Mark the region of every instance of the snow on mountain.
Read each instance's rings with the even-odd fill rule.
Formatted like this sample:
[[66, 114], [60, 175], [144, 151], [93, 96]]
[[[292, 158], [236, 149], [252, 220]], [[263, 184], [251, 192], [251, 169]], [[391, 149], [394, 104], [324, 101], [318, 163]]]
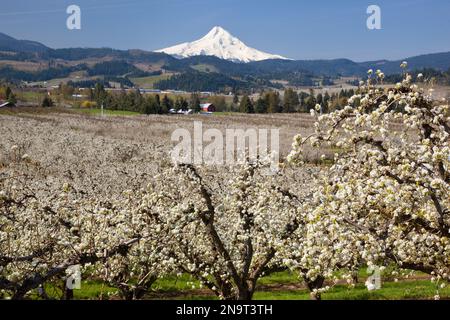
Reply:
[[236, 62], [241, 62], [245, 63], [254, 61], [258, 61], [270, 59], [288, 59], [279, 55], [275, 55], [267, 53], [248, 47], [244, 43], [224, 29], [222, 27], [216, 26], [205, 36], [199, 40], [192, 42], [184, 43], [171, 47], [155, 51], [158, 52], [162, 52], [180, 58], [203, 55], [211, 56], [215, 56], [219, 58]]

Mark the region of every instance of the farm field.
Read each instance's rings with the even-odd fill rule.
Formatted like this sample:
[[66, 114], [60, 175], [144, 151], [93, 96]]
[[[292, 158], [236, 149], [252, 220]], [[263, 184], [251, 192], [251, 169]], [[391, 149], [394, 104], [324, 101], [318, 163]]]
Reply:
[[[130, 116], [137, 115], [140, 113], [130, 111], [114, 110], [103, 110], [103, 115], [106, 116]], [[85, 109], [80, 108], [78, 109], [72, 109], [69, 111], [76, 113], [85, 114], [95, 116], [101, 116], [102, 114], [102, 110], [97, 108], [93, 108]]]
[[140, 88], [145, 89], [154, 89], [154, 88], [153, 84], [161, 80], [165, 80], [170, 78], [173, 74], [164, 74], [162, 75], [145, 77], [137, 78], [131, 78], [130, 80], [134, 83]]
[[[80, 128], [76, 131], [86, 134], [91, 134], [93, 130], [97, 135], [102, 135], [105, 139], [114, 138], [124, 143], [137, 142], [144, 142], [151, 146], [159, 146], [167, 152], [173, 147], [170, 139], [173, 131], [178, 128], [185, 128], [192, 131], [194, 122], [199, 121], [203, 123], [204, 130], [215, 127], [225, 133], [226, 128], [241, 129], [280, 129], [280, 152], [282, 157], [287, 155], [291, 148], [293, 137], [299, 132], [306, 135], [312, 133], [314, 120], [309, 114], [289, 114], [255, 115], [249, 116], [244, 114], [221, 112], [211, 115], [192, 115], [188, 116], [182, 115], [151, 115], [147, 116], [128, 111], [120, 111], [104, 110], [105, 118], [100, 117], [101, 109], [58, 109], [28, 108], [26, 109], [6, 109], [0, 110], [0, 114], [4, 115], [2, 122], [14, 128], [16, 120], [20, 123], [27, 119], [23, 124], [33, 126], [33, 123], [53, 123], [62, 130], [73, 128], [72, 123], [76, 123]], [[318, 158], [321, 154], [311, 153], [311, 158]]]

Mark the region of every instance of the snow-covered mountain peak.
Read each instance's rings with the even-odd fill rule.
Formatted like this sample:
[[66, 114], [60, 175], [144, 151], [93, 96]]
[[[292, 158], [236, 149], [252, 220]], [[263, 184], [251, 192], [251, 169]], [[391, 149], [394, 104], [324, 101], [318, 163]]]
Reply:
[[215, 56], [219, 58], [236, 62], [248, 62], [265, 60], [270, 59], [288, 59], [284, 57], [263, 52], [249, 47], [220, 26], [215, 26], [209, 33], [199, 40], [189, 43], [185, 43], [164, 49], [159, 50], [156, 52], [163, 52], [179, 58], [183, 58], [202, 55]]
[[219, 26], [215, 26], [215, 27], [211, 29], [211, 30], [205, 37], [211, 38], [218, 37], [232, 37], [232, 35], [227, 31], [221, 27]]

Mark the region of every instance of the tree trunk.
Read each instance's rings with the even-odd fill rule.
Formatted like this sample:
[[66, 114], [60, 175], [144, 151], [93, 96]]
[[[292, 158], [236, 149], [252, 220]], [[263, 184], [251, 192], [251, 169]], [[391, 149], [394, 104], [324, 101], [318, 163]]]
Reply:
[[354, 284], [357, 285], [359, 281], [359, 278], [358, 271], [356, 271], [352, 273], [352, 279]]
[[238, 287], [238, 291], [237, 300], [242, 301], [251, 301], [253, 298], [254, 291], [253, 286], [251, 288], [247, 282], [245, 282]]
[[314, 300], [321, 300], [321, 294], [319, 293], [314, 293], [314, 290], [317, 289], [321, 289], [323, 286], [325, 279], [324, 277], [320, 276], [319, 276], [313, 281], [309, 279], [305, 278], [304, 279], [304, 280], [307, 286], [311, 293], [311, 298]]
[[73, 300], [74, 298], [74, 294], [73, 289], [69, 289], [67, 286], [66, 280], [64, 280], [63, 283], [63, 295], [61, 299], [62, 300]]
[[254, 293], [252, 291], [247, 289], [248, 290], [239, 290], [237, 300], [242, 301], [251, 301], [253, 299], [253, 295]]

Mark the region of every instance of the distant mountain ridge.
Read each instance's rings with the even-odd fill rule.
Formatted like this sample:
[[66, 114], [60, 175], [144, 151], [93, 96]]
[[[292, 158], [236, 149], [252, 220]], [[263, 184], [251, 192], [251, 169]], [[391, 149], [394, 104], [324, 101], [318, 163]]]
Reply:
[[42, 44], [38, 42], [26, 40], [18, 40], [3, 33], [0, 33], [0, 51], [11, 51], [15, 52], [34, 53], [40, 53], [49, 51], [51, 49]]
[[[51, 79], [68, 77], [74, 72], [82, 72], [88, 76], [103, 76], [123, 78], [127, 84], [130, 77], [142, 77], [165, 73], [182, 75], [187, 73], [187, 76], [174, 79], [173, 84], [183, 81], [194, 80], [200, 84], [201, 78], [210, 79], [216, 83], [234, 83], [239, 86], [260, 88], [278, 86], [277, 81], [284, 81], [291, 85], [298, 86], [310, 86], [321, 84], [332, 83], [333, 78], [342, 77], [365, 77], [368, 69], [381, 69], [386, 75], [397, 74], [401, 73], [400, 65], [403, 60], [408, 61], [408, 70], [415, 70], [430, 68], [443, 71], [450, 69], [450, 52], [420, 55], [396, 61], [383, 60], [364, 62], [357, 62], [347, 59], [319, 60], [299, 60], [269, 59], [244, 63], [239, 63], [209, 55], [197, 55], [185, 58], [179, 59], [165, 53], [139, 50], [119, 50], [108, 48], [76, 48], [52, 49], [36, 41], [18, 40], [0, 33], [0, 61], [4, 61], [0, 67], [0, 79], [23, 81], [45, 81]], [[37, 71], [22, 69], [17, 61], [28, 61], [27, 66], [33, 63], [41, 69]], [[205, 73], [214, 74], [207, 77]]]

